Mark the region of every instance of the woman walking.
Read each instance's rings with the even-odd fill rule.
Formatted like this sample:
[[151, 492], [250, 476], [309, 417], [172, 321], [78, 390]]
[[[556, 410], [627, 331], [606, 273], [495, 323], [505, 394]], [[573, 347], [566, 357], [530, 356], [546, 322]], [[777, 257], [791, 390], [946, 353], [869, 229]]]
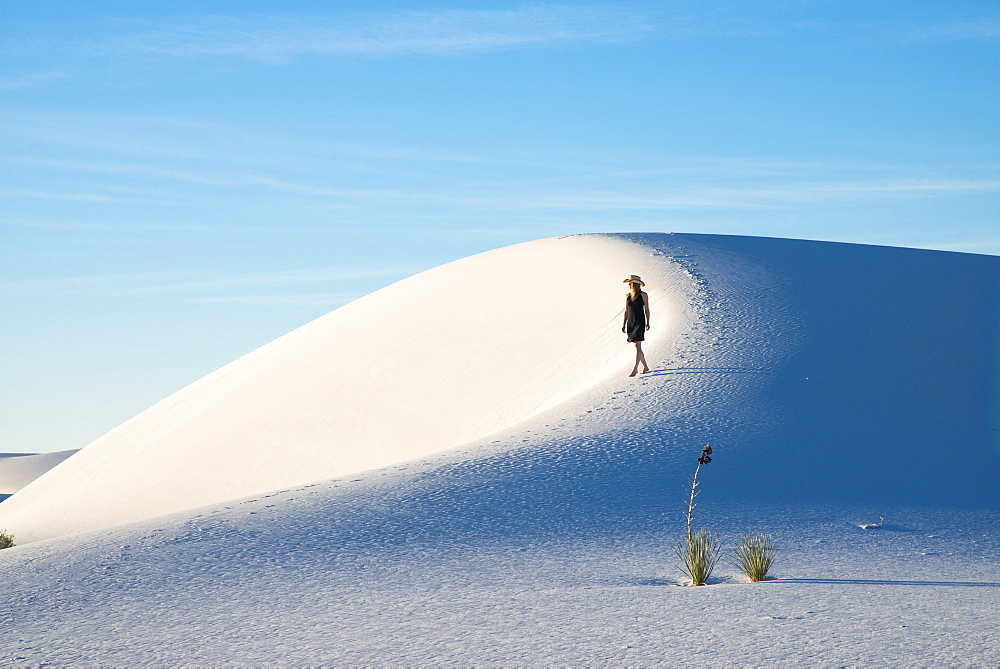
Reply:
[[629, 292], [626, 297], [625, 316], [622, 331], [627, 334], [627, 341], [635, 344], [636, 356], [634, 368], [629, 376], [633, 377], [637, 375], [640, 362], [643, 366], [642, 373], [647, 373], [649, 369], [642, 350], [642, 343], [645, 331], [650, 329], [650, 316], [647, 293], [639, 289], [645, 285], [637, 275], [631, 275], [631, 277], [622, 281], [629, 284]]

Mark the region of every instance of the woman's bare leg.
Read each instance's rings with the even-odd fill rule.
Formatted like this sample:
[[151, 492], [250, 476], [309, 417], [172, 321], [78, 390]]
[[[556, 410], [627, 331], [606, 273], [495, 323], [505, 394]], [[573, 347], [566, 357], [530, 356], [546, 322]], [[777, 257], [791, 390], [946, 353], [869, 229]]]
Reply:
[[643, 350], [642, 351], [641, 341], [636, 342], [637, 354], [637, 362], [636, 367], [638, 367], [638, 363], [641, 362], [643, 368], [641, 373], [645, 373], [649, 371], [649, 368], [646, 361]]
[[649, 372], [649, 368], [646, 362], [641, 346], [641, 341], [634, 342], [636, 349], [636, 359], [634, 367], [629, 376], [632, 377], [637, 376], [639, 365], [641, 363], [643, 367], [643, 373]]

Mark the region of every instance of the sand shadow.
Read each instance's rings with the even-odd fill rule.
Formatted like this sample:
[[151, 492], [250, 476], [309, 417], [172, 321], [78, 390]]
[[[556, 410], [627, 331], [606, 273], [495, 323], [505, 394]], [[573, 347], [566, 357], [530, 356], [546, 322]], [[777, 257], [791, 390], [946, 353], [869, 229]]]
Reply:
[[677, 586], [682, 585], [675, 580], [664, 578], [637, 578], [633, 579], [628, 579], [628, 585], [645, 586]]
[[940, 586], [963, 587], [1000, 587], [1000, 583], [994, 582], [941, 581], [897, 580], [867, 579], [836, 579], [814, 578], [775, 578], [771, 582], [777, 583], [837, 584], [856, 585], [894, 585], [917, 586]]
[[774, 375], [773, 370], [731, 367], [685, 367], [679, 368], [650, 369], [650, 371], [640, 375], [641, 377], [662, 376], [667, 376], [685, 374], [751, 374]]
[[910, 528], [899, 525], [884, 523], [882, 525], [868, 528], [861, 528], [859, 524], [851, 522], [850, 525], [858, 528], [870, 533], [881, 532], [907, 533], [912, 534], [924, 534], [929, 530]]
[[[648, 586], [661, 587], [665, 586], [678, 587], [691, 587], [689, 580], [665, 578], [641, 577], [632, 577], [624, 580], [626, 584], [632, 586]], [[734, 582], [731, 578], [724, 576], [712, 576], [707, 579], [706, 586], [730, 584]]]
[[923, 534], [928, 530], [917, 529], [885, 523], [879, 528], [874, 528], [868, 531], [876, 531], [889, 532], [904, 533]]

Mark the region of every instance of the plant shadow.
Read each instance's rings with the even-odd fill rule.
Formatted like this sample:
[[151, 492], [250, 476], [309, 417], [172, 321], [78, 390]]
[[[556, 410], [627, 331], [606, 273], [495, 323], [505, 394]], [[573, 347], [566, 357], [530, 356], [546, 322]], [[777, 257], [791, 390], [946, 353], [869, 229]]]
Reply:
[[877, 579], [840, 579], [818, 578], [776, 578], [771, 582], [780, 583], [834, 584], [857, 585], [894, 585], [917, 586], [940, 586], [963, 587], [1000, 587], [1000, 583], [994, 582], [948, 581], [893, 580]]
[[629, 579], [629, 584], [640, 586], [680, 586], [682, 584], [675, 580], [666, 578], [637, 578], [633, 579]]
[[[692, 587], [688, 578], [684, 580], [667, 578], [636, 577], [626, 579], [627, 584], [635, 586], [655, 586]], [[719, 585], [724, 584], [730, 584], [734, 582], [731, 578], [713, 576], [708, 578], [705, 586]]]
[[855, 523], [851, 523], [853, 526], [858, 527], [866, 532], [893, 532], [898, 533], [921, 534], [926, 532], [928, 530], [917, 529], [894, 524], [884, 523], [881, 526], [865, 528], [861, 528], [859, 524]]

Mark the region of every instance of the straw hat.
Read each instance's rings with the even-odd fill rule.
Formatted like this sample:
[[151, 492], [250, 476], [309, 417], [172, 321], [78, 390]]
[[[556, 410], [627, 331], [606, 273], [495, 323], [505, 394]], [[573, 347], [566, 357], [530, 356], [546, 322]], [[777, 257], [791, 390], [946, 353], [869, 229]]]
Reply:
[[623, 283], [638, 283], [641, 288], [645, 285], [642, 281], [639, 276], [635, 275], [631, 275], [630, 278], [623, 280]]

